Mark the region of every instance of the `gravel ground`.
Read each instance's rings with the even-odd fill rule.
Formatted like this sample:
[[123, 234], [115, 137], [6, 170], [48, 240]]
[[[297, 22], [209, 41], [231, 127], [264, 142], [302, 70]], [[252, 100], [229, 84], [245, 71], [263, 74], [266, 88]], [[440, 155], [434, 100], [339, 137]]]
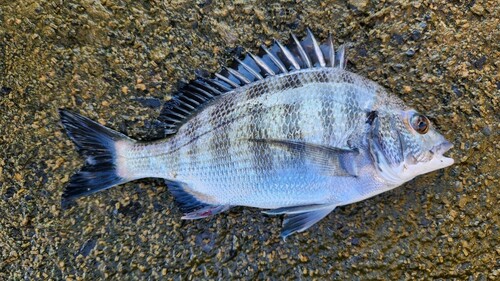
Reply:
[[[427, 279], [500, 280], [499, 193], [500, 139], [500, 8], [497, 1], [399, 0], [377, 1], [267, 1], [237, 0], [230, 4], [215, 0], [195, 1], [72, 0], [68, 1], [0, 1], [0, 279], [5, 280], [186, 279], [335, 279], [342, 280], [387, 279]], [[213, 218], [194, 221], [180, 221], [181, 215], [161, 180], [140, 180], [82, 199], [64, 211], [60, 206], [60, 195], [69, 178], [83, 163], [59, 124], [57, 108], [69, 108], [136, 138], [147, 139], [158, 137], [156, 117], [162, 103], [179, 84], [193, 78], [195, 69], [216, 71], [233, 56], [272, 42], [272, 37], [286, 41], [291, 31], [303, 37], [307, 26], [322, 40], [331, 32], [339, 43], [350, 44], [348, 68], [380, 83], [412, 106], [434, 118], [441, 132], [456, 145], [451, 154], [457, 163], [450, 168], [419, 177], [399, 188], [362, 202], [339, 208], [307, 232], [289, 237], [285, 243], [279, 237], [281, 218], [263, 216], [257, 209], [237, 208]]]

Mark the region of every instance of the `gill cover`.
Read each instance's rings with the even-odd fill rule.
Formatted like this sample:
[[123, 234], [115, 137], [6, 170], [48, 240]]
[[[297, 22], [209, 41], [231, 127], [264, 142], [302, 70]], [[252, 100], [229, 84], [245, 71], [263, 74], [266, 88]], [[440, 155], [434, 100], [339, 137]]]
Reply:
[[423, 174], [452, 165], [454, 160], [443, 155], [447, 151], [453, 146], [453, 145], [434, 129], [427, 117], [413, 110], [408, 110], [391, 113], [386, 113], [374, 112], [369, 114], [368, 122], [370, 126], [368, 142], [369, 142], [369, 150], [376, 168], [380, 176], [390, 185], [397, 186], [412, 179], [417, 176]]

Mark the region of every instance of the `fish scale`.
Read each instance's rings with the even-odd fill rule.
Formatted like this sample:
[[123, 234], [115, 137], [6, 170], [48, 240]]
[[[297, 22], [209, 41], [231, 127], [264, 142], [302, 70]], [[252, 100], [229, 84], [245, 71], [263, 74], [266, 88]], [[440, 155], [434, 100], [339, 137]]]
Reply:
[[62, 109], [61, 119], [66, 131], [86, 160], [86, 165], [72, 177], [63, 195], [63, 200], [70, 200], [130, 181], [148, 177], [163, 178], [185, 214], [183, 219], [198, 219], [226, 211], [232, 206], [243, 206], [268, 209], [265, 213], [272, 215], [284, 214], [282, 237], [306, 230], [331, 212], [335, 207], [360, 201], [396, 187], [418, 175], [451, 165], [453, 160], [442, 155], [453, 146], [434, 129], [426, 117], [409, 107], [374, 82], [346, 70], [345, 47], [340, 47], [336, 53], [330, 36], [325, 44], [318, 44], [309, 29], [306, 38], [300, 42], [293, 34], [291, 43], [285, 46], [277, 41], [269, 48], [262, 46], [263, 56], [248, 54], [242, 59], [237, 59], [234, 68], [224, 68], [212, 77], [200, 76], [182, 88], [164, 105], [159, 118], [165, 125], [165, 139], [152, 142], [138, 142], [80, 115]]

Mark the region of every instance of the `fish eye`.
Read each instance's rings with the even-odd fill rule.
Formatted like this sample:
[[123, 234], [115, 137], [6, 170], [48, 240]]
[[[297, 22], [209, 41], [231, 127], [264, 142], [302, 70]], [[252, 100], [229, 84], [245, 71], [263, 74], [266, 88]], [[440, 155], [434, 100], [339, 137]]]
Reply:
[[430, 122], [428, 118], [426, 116], [417, 113], [413, 115], [411, 119], [411, 125], [414, 130], [421, 134], [426, 134], [429, 130], [430, 126]]

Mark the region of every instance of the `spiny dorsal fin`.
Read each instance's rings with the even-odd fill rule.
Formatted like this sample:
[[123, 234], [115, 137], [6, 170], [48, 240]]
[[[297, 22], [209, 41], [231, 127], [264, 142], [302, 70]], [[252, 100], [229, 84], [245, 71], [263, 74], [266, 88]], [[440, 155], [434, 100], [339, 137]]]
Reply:
[[200, 75], [173, 95], [173, 98], [165, 103], [158, 119], [166, 124], [166, 134], [174, 134], [180, 126], [204, 107], [209, 102], [218, 96], [267, 77], [295, 72], [301, 69], [328, 67], [336, 67], [344, 69], [346, 64], [346, 51], [343, 45], [335, 52], [331, 34], [324, 44], [319, 44], [310, 30], [307, 28], [307, 36], [300, 42], [293, 33], [289, 44], [284, 45], [275, 39], [272, 47], [261, 46], [261, 51], [258, 56], [248, 52], [243, 59], [236, 58], [232, 67], [225, 67], [213, 77]]

